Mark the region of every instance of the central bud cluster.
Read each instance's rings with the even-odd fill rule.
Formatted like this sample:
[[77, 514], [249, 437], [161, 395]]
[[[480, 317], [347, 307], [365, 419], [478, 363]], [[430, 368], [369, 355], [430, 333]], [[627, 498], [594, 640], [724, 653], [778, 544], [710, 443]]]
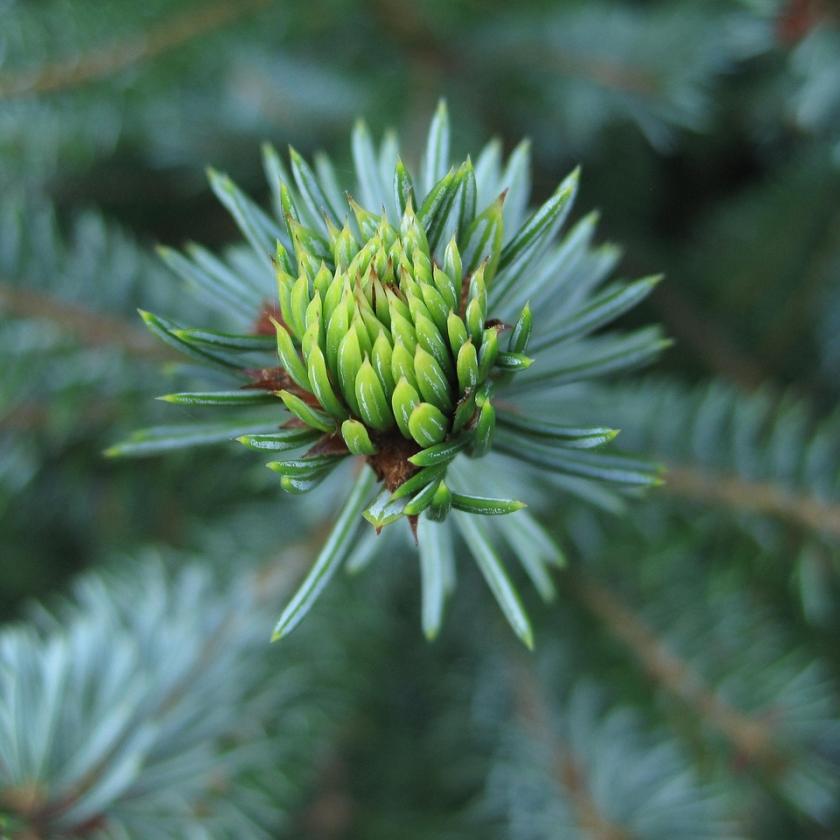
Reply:
[[[488, 446], [495, 419], [490, 400], [490, 371], [499, 359], [500, 322], [487, 322], [486, 259], [466, 278], [454, 235], [445, 248], [440, 266], [433, 258], [425, 230], [408, 201], [398, 230], [383, 216], [366, 211], [350, 199], [361, 243], [348, 222], [341, 229], [329, 224], [326, 238], [287, 216], [296, 259], [294, 269], [288, 252], [279, 245], [276, 262], [281, 323], [275, 322], [279, 359], [296, 387], [278, 392], [288, 409], [305, 424], [327, 433], [337, 427], [350, 453], [373, 457], [382, 442], [397, 435], [421, 448], [433, 447], [470, 426], [472, 454], [482, 454], [482, 425]], [[512, 362], [523, 367], [530, 361], [521, 356]]]
[[[529, 513], [508, 517], [526, 505], [505, 495], [535, 468], [549, 486], [592, 498], [597, 480], [638, 487], [658, 482], [656, 470], [615, 453], [590, 451], [609, 443], [617, 431], [602, 427], [569, 427], [556, 422], [572, 398], [559, 393], [560, 386], [637, 367], [668, 344], [657, 330], [584, 339], [646, 297], [659, 278], [612, 284], [595, 294], [612, 267], [614, 249], [591, 249], [592, 216], [556, 240], [577, 192], [578, 171], [572, 172], [539, 207], [528, 213], [528, 144], [520, 144], [503, 165], [497, 142], [484, 147], [474, 168], [470, 157], [449, 167], [450, 130], [446, 108], [441, 103], [433, 119], [417, 182], [403, 163], [393, 139], [387, 137], [377, 151], [363, 122], [355, 127], [352, 146], [357, 188], [365, 206], [342, 199], [336, 170], [325, 156], [313, 168], [291, 147], [288, 168], [270, 146], [264, 150], [276, 218], [268, 216], [225, 176], [211, 172], [213, 188], [233, 215], [260, 260], [253, 264], [233, 253], [229, 263], [191, 246], [185, 255], [165, 248], [162, 255], [176, 272], [219, 302], [263, 304], [260, 309], [237, 306], [251, 323], [247, 334], [186, 328], [151, 313], [142, 313], [149, 328], [172, 346], [232, 374], [226, 389], [165, 395], [164, 400], [191, 406], [271, 405], [264, 415], [234, 423], [240, 444], [273, 457], [267, 464], [287, 492], [298, 494], [314, 489], [351, 456], [365, 460], [353, 477], [342, 475], [348, 491], [319, 555], [277, 623], [275, 639], [293, 630], [342, 563], [365, 564], [374, 554], [367, 539], [356, 539], [360, 516], [377, 531], [404, 518], [418, 541], [423, 589], [423, 625], [430, 639], [438, 632], [445, 602], [454, 582], [459, 533], [517, 635], [531, 647], [531, 627], [493, 543], [497, 537], [511, 549], [545, 598], [552, 596], [548, 566], [563, 565], [562, 552]], [[117, 450], [137, 454], [230, 438], [231, 424], [142, 430]], [[538, 301], [541, 322], [533, 343], [546, 362], [531, 376], [526, 351], [533, 334], [529, 299]], [[278, 303], [266, 304], [259, 280], [274, 245]], [[486, 469], [475, 469], [468, 460], [487, 455]], [[492, 529], [481, 522], [487, 515], [496, 518]]]

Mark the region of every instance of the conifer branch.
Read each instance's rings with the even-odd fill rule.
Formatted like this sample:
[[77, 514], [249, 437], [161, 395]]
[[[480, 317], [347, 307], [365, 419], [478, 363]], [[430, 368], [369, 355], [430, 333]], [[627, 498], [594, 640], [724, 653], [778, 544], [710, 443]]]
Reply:
[[607, 588], [591, 579], [579, 574], [570, 579], [573, 589], [584, 605], [598, 618], [603, 621], [609, 632], [635, 655], [647, 673], [670, 693], [684, 702], [702, 718], [712, 724], [735, 748], [742, 759], [776, 775], [789, 761], [779, 751], [767, 726], [734, 708], [706, 686], [699, 675], [660, 641], [648, 625], [625, 603]]
[[[0, 790], [0, 805], [15, 819], [12, 837], [40, 840], [55, 836], [80, 837], [124, 829], [136, 801], [146, 805], [148, 819], [157, 819], [168, 810], [189, 809], [195, 819], [219, 820], [219, 797], [224, 801], [224, 818], [236, 825], [238, 807], [255, 804], [261, 795], [250, 778], [251, 793], [236, 802], [237, 773], [249, 767], [265, 772], [270, 765], [259, 765], [258, 752], [271, 746], [273, 735], [260, 726], [250, 731], [225, 703], [251, 704], [251, 715], [267, 708], [259, 698], [268, 677], [260, 666], [263, 656], [256, 656], [245, 671], [241, 660], [254, 653], [263, 636], [248, 629], [271, 597], [288, 590], [303, 568], [308, 554], [303, 543], [284, 550], [282, 565], [273, 559], [248, 572], [241, 584], [222, 586], [203, 571], [188, 567], [169, 579], [162, 565], [149, 563], [130, 577], [84, 578], [77, 603], [67, 604], [63, 612], [42, 612], [46, 630], [60, 655], [68, 658], [67, 668], [78, 668], [82, 686], [71, 683], [65, 703], [70, 706], [93, 702], [84, 695], [85, 669], [97, 668], [95, 655], [85, 660], [86, 646], [114, 633], [108, 644], [130, 658], [142, 652], [132, 663], [145, 682], [126, 681], [130, 691], [147, 694], [142, 712], [135, 698], [134, 723], [126, 724], [124, 715], [116, 715], [119, 726], [82, 773], [60, 786], [47, 774], [28, 784], [9, 785]], [[158, 812], [152, 805], [161, 791], [158, 777], [167, 747], [149, 748], [148, 733], [165, 732], [198, 703], [196, 686], [220, 688], [209, 729], [191, 734], [187, 724], [173, 737], [186, 737], [190, 751], [217, 750], [222, 760], [188, 801], [168, 800]], [[134, 757], [133, 787], [101, 794], [110, 777], [118, 773], [128, 754]], [[219, 678], [220, 661], [227, 659], [225, 674], [238, 670], [237, 698], [233, 702]], [[184, 647], [177, 659], [167, 661], [153, 650], [162, 637]], [[18, 631], [9, 627], [4, 638], [4, 654], [11, 655]], [[294, 703], [294, 695], [280, 693], [282, 704]], [[171, 760], [171, 774], [179, 774], [178, 760]], [[266, 723], [277, 720], [274, 703]], [[61, 748], [56, 746], [54, 759], [61, 764]], [[77, 726], [91, 726], [94, 721], [83, 718]], [[145, 612], [156, 617], [145, 627]], [[30, 652], [40, 653], [40, 640]], [[101, 632], [91, 634], [91, 625], [98, 626]], [[103, 728], [116, 723], [106, 717]], [[283, 808], [282, 794], [274, 810]], [[271, 809], [263, 810], [263, 818], [269, 818]], [[261, 830], [252, 836], [269, 836]], [[148, 734], [138, 739], [138, 729]], [[240, 832], [224, 836], [245, 836]]]
[[640, 390], [610, 386], [594, 397], [601, 412], [618, 404], [617, 425], [623, 430], [618, 440], [628, 451], [645, 452], [666, 466], [664, 491], [671, 495], [729, 508], [735, 515], [745, 513], [772, 517], [835, 543], [840, 534], [840, 499], [837, 494], [838, 437], [840, 414], [819, 415], [811, 404], [795, 394], [783, 394], [765, 386], [749, 394], [729, 383], [715, 380], [691, 389], [668, 380], [650, 380]]
[[[579, 170], [571, 172], [529, 217], [527, 159], [515, 151], [506, 165], [479, 171], [470, 158], [451, 166], [449, 115], [441, 101], [430, 125], [426, 151], [416, 180], [387, 137], [378, 156], [366, 123], [358, 122], [351, 138], [359, 198], [377, 214], [346, 194], [351, 214], [339, 228], [341, 197], [334, 177], [290, 148], [289, 175], [274, 149], [263, 150], [284, 221], [270, 217], [223, 173], [209, 172], [213, 189], [237, 222], [257, 261], [247, 270], [230, 270], [202, 248], [160, 252], [172, 269], [229, 317], [231, 305], [255, 312], [270, 291], [265, 276], [272, 250], [277, 300], [272, 321], [279, 367], [267, 356], [258, 369], [242, 353], [272, 351], [270, 339], [197, 328], [144, 312], [146, 325], [166, 343], [234, 378], [226, 389], [173, 394], [161, 398], [180, 405], [213, 406], [275, 405], [288, 425], [270, 434], [238, 434], [234, 438], [251, 449], [276, 453], [266, 466], [280, 476], [280, 489], [297, 496], [314, 489], [349, 457], [363, 458], [371, 470], [370, 480], [354, 489], [311, 571], [279, 619], [274, 638], [279, 640], [296, 627], [349, 554], [362, 518], [377, 531], [402, 519], [420, 543], [436, 540], [435, 567], [426, 562], [427, 635], [437, 634], [444, 597], [442, 555], [452, 555], [454, 532], [440, 524], [454, 511], [453, 521], [512, 628], [526, 646], [532, 646], [531, 624], [483, 520], [520, 512], [528, 503], [492, 491], [493, 481], [449, 488], [466, 466], [460, 453], [479, 459], [496, 451], [554, 475], [561, 472], [602, 482], [648, 486], [656, 483], [655, 468], [645, 462], [572, 449], [600, 447], [614, 437], [611, 430], [536, 426], [524, 415], [525, 430], [497, 428], [495, 400], [510, 392], [516, 407], [516, 387], [532, 392], [640, 366], [667, 345], [657, 329], [584, 338], [645, 298], [659, 278], [650, 278], [596, 292], [614, 266], [613, 254], [589, 248], [593, 220], [560, 235], [578, 189]], [[588, 269], [588, 288], [579, 288], [567, 312], [549, 305], [561, 293], [557, 269]], [[113, 455], [148, 453], [148, 433], [111, 449]], [[528, 379], [534, 358], [525, 354], [533, 329], [536, 347], [552, 360]], [[536, 325], [531, 305], [551, 310], [555, 316]], [[515, 213], [502, 207], [510, 184], [516, 187]], [[186, 439], [155, 437], [157, 447], [182, 447]], [[477, 196], [495, 196], [482, 210]], [[419, 517], [432, 523], [426, 538]], [[194, 440], [208, 442], [196, 428]], [[560, 342], [563, 353], [549, 352]]]
[[16, 316], [49, 321], [68, 333], [86, 346], [95, 347], [106, 345], [115, 346], [133, 355], [158, 360], [173, 359], [173, 354], [152, 339], [149, 334], [132, 324], [116, 317], [93, 311], [39, 292], [0, 281], [0, 309]]
[[[47, 426], [51, 419], [50, 405], [47, 399], [41, 401], [33, 400], [14, 406], [7, 410], [0, 411], [0, 431], [12, 431], [16, 432], [29, 431]], [[124, 400], [117, 398], [109, 398], [101, 397], [95, 404], [87, 407], [82, 416], [86, 427], [107, 422], [114, 422], [120, 415], [120, 410], [124, 405]]]
[[729, 476], [682, 465], [673, 465], [668, 468], [665, 491], [678, 496], [718, 505], [733, 507], [741, 511], [774, 516], [806, 529], [821, 532], [830, 536], [840, 538], [840, 504], [827, 502], [810, 495], [797, 495], [771, 481], [752, 481], [736, 476]]
[[[833, 836], [840, 822], [840, 696], [831, 652], [840, 588], [840, 412], [833, 407], [840, 354], [837, 185], [840, 31], [824, 0], [728, 4], [526, 3], [505, 11], [376, 0], [357, 14], [349, 44], [341, 7], [253, 0], [11, 4], [0, 33], [0, 173], [6, 186], [0, 205], [0, 531], [3, 606], [59, 586], [72, 561], [123, 567], [86, 576], [74, 595], [0, 632], [0, 838], [367, 836], [444, 837], [503, 836], [509, 840], [701, 840], [761, 836]], [[333, 143], [335, 125], [363, 111], [374, 128], [399, 121], [406, 144], [359, 121], [347, 157], [264, 154], [271, 212], [213, 170], [212, 189], [240, 226], [242, 245], [160, 249], [161, 265], [138, 237], [79, 207], [118, 181], [129, 221], [148, 220], [169, 241], [210, 216], [182, 173], [214, 158], [253, 185], [258, 160], [244, 141], [274, 125], [306, 148]], [[574, 173], [549, 198], [547, 179], [574, 156], [613, 223], [631, 234], [637, 259], [679, 267], [667, 284], [614, 276], [621, 249], [596, 242], [597, 213], [566, 223], [578, 179]], [[684, 348], [668, 380], [623, 380], [667, 345], [664, 334], [624, 315], [647, 297]], [[106, 450], [107, 457], [173, 456], [122, 470], [100, 460], [105, 438], [151, 422], [137, 402], [141, 392], [172, 402], [171, 417]], [[418, 121], [446, 80], [462, 125], [452, 137], [446, 107], [439, 106], [422, 153]], [[532, 656], [495, 637], [475, 583], [484, 585]], [[291, 601], [296, 622], [324, 595], [296, 636], [270, 649], [271, 620]], [[414, 644], [404, 621], [408, 594], [423, 596], [418, 615], [429, 646]], [[162, 179], [191, 220], [147, 189]], [[584, 574], [558, 575], [567, 551], [582, 555]], [[354, 466], [377, 479], [347, 498]], [[502, 138], [452, 160], [486, 129]], [[343, 578], [379, 561], [368, 586]], [[681, 359], [715, 377], [693, 386]], [[675, 157], [647, 153], [678, 142], [693, 133]], [[547, 607], [517, 593], [519, 581], [531, 584]], [[137, 305], [163, 345], [138, 330]], [[507, 141], [523, 127], [532, 138], [507, 151]], [[275, 500], [269, 478], [298, 499]], [[277, 16], [289, 29], [277, 54]]]
[[592, 82], [604, 88], [624, 93], [651, 97], [659, 95], [662, 84], [655, 74], [641, 67], [597, 57], [592, 57], [570, 51], [548, 50], [535, 50], [531, 47], [523, 50], [519, 57], [525, 64], [539, 67], [540, 72], [544, 72], [547, 67], [562, 75], [575, 77]]
[[582, 831], [592, 840], [629, 840], [630, 835], [604, 815], [587, 788], [585, 775], [566, 745], [560, 742], [559, 736], [549, 721], [549, 711], [531, 660], [526, 662], [517, 656], [516, 669], [519, 675], [515, 685], [517, 714], [536, 742], [549, 745], [551, 753], [553, 777], [568, 797], [573, 807], [576, 819]]
[[36, 94], [53, 93], [82, 86], [111, 76], [132, 65], [153, 59], [268, 5], [273, 0], [239, 0], [235, 3], [217, 0], [195, 9], [191, 9], [157, 23], [142, 34], [100, 45], [83, 55], [62, 59], [29, 72], [25, 71], [0, 75], [0, 100]]

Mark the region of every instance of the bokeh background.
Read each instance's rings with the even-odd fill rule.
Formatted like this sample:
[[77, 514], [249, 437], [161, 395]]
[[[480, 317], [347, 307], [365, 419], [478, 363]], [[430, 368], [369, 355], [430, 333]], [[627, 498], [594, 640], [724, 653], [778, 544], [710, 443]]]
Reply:
[[[33, 662], [49, 634], [60, 637], [111, 603], [113, 633], [138, 636], [127, 616], [147, 607], [156, 622], [160, 652], [182, 631], [185, 649], [204, 632], [199, 626], [167, 627], [173, 615], [251, 613], [254, 622], [214, 654], [221, 670], [190, 703], [208, 703], [237, 661], [250, 662], [247, 694], [219, 698], [220, 729], [191, 743], [196, 779], [217, 763], [243, 716], [259, 721], [261, 764], [200, 795], [231, 806], [267, 788], [260, 818], [229, 833], [223, 815], [199, 836], [262, 836], [319, 837], [674, 837], [837, 837], [838, 747], [837, 567], [840, 532], [840, 178], [840, 8], [830, 0], [639, 0], [479, 2], [475, 0], [145, 0], [0, 0], [0, 606], [9, 638], [33, 623], [33, 598], [59, 612], [32, 637]], [[234, 224], [207, 187], [206, 166], [226, 171], [259, 202], [269, 203], [259, 144], [331, 153], [341, 174], [352, 177], [348, 130], [361, 115], [377, 134], [394, 127], [409, 155], [419, 152], [438, 98], [449, 101], [455, 155], [475, 151], [492, 135], [508, 150], [530, 137], [534, 201], [545, 198], [576, 163], [584, 168], [575, 217], [598, 208], [600, 239], [621, 244], [623, 277], [665, 272], [666, 280], [625, 326], [660, 321], [677, 342], [654, 371], [604, 389], [599, 396], [627, 446], [673, 465], [670, 483], [620, 517], [555, 499], [545, 512], [575, 564], [600, 580], [570, 576], [541, 621], [543, 699], [500, 700], [525, 665], [501, 641], [476, 649], [489, 618], [481, 591], [455, 610], [447, 637], [427, 648], [417, 628], [417, 572], [388, 568], [339, 586], [322, 618], [283, 654], [263, 646], [275, 605], [235, 601], [233, 583], [292, 553], [311, 557], [331, 501], [288, 502], [258, 460], [230, 445], [130, 462], [105, 459], [102, 450], [139, 426], [179, 419], [151, 398], [167, 391], [168, 354], [141, 328], [138, 306], [200, 324], [195, 302], [157, 258], [153, 246], [194, 240], [218, 250], [240, 239]], [[68, 819], [67, 836], [92, 836], [136, 816], [113, 791], [96, 812]], [[181, 813], [151, 799], [174, 833], [205, 818], [186, 792]], [[0, 805], [16, 818], [37, 808], [0, 772]], [[555, 737], [576, 747], [557, 764], [538, 730], [553, 715]], [[204, 578], [204, 602], [182, 604], [185, 566]], [[63, 836], [40, 816], [20, 837]], [[152, 645], [140, 684], [153, 683]], [[84, 571], [83, 593], [61, 601]]]

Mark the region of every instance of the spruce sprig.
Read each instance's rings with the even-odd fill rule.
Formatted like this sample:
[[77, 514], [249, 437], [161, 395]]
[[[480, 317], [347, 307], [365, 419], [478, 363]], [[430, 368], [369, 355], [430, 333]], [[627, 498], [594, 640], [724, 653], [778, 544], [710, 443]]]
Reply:
[[[624, 336], [585, 337], [645, 298], [659, 278], [614, 285], [593, 297], [612, 263], [612, 253], [589, 252], [590, 218], [554, 244], [575, 198], [580, 173], [574, 170], [545, 202], [526, 218], [527, 178], [513, 177], [527, 165], [527, 146], [521, 146], [504, 169], [486, 154], [449, 166], [449, 118], [442, 102], [431, 124], [420, 178], [415, 178], [389, 141], [377, 152], [363, 123], [354, 130], [353, 149], [361, 206], [350, 192], [342, 197], [330, 162], [320, 157], [316, 171], [292, 148], [288, 168], [270, 147], [264, 151], [279, 220], [272, 219], [225, 176], [211, 171], [211, 184], [256, 253], [259, 263], [245, 273], [192, 246], [187, 256], [163, 248], [163, 257], [178, 274], [240, 313], [268, 267], [276, 284], [276, 303], [253, 308], [254, 326], [242, 333], [187, 328], [146, 312], [141, 314], [152, 332], [199, 362], [221, 369], [238, 381], [223, 390], [169, 394], [163, 400], [189, 406], [275, 405], [278, 429], [235, 436], [244, 446], [273, 455], [267, 466], [279, 476], [281, 488], [295, 495], [313, 490], [351, 456], [365, 462], [333, 530], [305, 580], [280, 617], [273, 638], [280, 638], [296, 626], [352, 549], [362, 516], [377, 530], [405, 518], [419, 541], [432, 539], [446, 557], [453, 556], [449, 511], [459, 511], [453, 521], [518, 637], [532, 646], [531, 626], [483, 518], [513, 514], [527, 505], [493, 491], [510, 467], [496, 452], [551, 476], [561, 474], [636, 488], [659, 482], [655, 465], [590, 451], [608, 444], [617, 432], [601, 427], [568, 428], [550, 410], [533, 413], [520, 398], [549, 397], [559, 386], [628, 369], [648, 361], [668, 343], [655, 328]], [[501, 529], [529, 575], [546, 595], [547, 565], [555, 564], [559, 549], [540, 559], [522, 556], [515, 530]], [[430, 638], [440, 630], [442, 589], [426, 574], [424, 629]], [[466, 460], [495, 456], [474, 484], [463, 487]], [[569, 269], [577, 271], [578, 287], [560, 299]], [[143, 435], [164, 450], [168, 436], [152, 431]], [[112, 454], [135, 454], [131, 443], [108, 450]], [[277, 347], [275, 360], [265, 354], [270, 341]], [[426, 569], [435, 564], [421, 545]], [[417, 533], [420, 517], [430, 524]]]

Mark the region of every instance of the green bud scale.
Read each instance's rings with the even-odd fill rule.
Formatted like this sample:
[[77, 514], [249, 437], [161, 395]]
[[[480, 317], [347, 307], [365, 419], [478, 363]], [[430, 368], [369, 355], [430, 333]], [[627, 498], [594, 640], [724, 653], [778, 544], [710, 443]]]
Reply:
[[[352, 140], [358, 180], [343, 198], [330, 168], [316, 172], [292, 149], [288, 177], [273, 149], [268, 149], [277, 218], [271, 218], [223, 175], [211, 173], [212, 188], [232, 213], [269, 276], [239, 277], [244, 262], [227, 263], [195, 248], [183, 255], [167, 248], [160, 252], [173, 269], [216, 302], [240, 296], [241, 309], [253, 308], [252, 327], [224, 333], [188, 328], [142, 312], [150, 330], [199, 361], [232, 374], [246, 388], [170, 395], [167, 401], [190, 406], [272, 406], [274, 422], [256, 432], [247, 427], [231, 435], [250, 448], [270, 452], [282, 489], [297, 495], [315, 488], [350, 456], [361, 460], [356, 482], [315, 565], [277, 623], [276, 638], [290, 632], [355, 544], [363, 517], [379, 530], [404, 518], [416, 536], [419, 516], [430, 523], [422, 529], [447, 556], [453, 556], [456, 531], [475, 558], [513, 629], [530, 645], [529, 622], [481, 521], [490, 516], [508, 545], [521, 546], [523, 532], [539, 536], [539, 562], [551, 563], [563, 553], [509, 491], [535, 485], [530, 474], [592, 499], [592, 482], [637, 487], [657, 482], [656, 469], [614, 453], [593, 451], [611, 442], [615, 430], [561, 425], [563, 386], [636, 367], [652, 359], [667, 343], [656, 329], [591, 339], [586, 336], [643, 299], [658, 279], [613, 285], [597, 296], [591, 294], [608, 276], [614, 251], [589, 248], [594, 220], [588, 216], [564, 237], [557, 239], [578, 187], [575, 170], [540, 207], [527, 216], [527, 177], [508, 183], [496, 151], [450, 165], [448, 113], [442, 103], [432, 122], [421, 171], [415, 175], [386, 142], [378, 153], [365, 124], [358, 124]], [[248, 298], [251, 289], [266, 288], [263, 297]], [[175, 446], [159, 433], [160, 449]], [[177, 439], [202, 441], [198, 432]], [[108, 451], [131, 452], [131, 443]], [[519, 191], [505, 207], [508, 190]]]

